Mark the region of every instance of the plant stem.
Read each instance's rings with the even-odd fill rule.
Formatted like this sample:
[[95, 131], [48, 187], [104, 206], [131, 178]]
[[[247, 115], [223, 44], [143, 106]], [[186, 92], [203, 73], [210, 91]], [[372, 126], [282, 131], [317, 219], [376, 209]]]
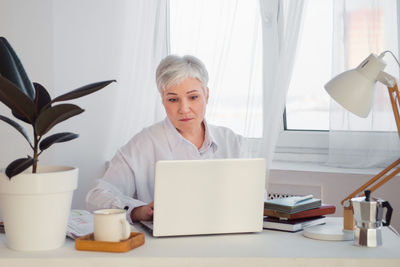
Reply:
[[38, 150], [39, 138], [37, 135], [35, 129], [34, 131], [34, 139], [33, 156], [34, 161], [33, 164], [32, 169], [32, 173], [36, 173], [37, 171], [38, 154]]

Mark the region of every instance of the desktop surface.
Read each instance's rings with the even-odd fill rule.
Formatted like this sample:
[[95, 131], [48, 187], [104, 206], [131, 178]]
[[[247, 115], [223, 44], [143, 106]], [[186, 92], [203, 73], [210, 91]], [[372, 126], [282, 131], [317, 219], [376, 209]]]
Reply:
[[[0, 265], [9, 267], [18, 266], [139, 266], [234, 266], [265, 266], [269, 264], [278, 264], [282, 266], [364, 266], [400, 266], [400, 238], [385, 227], [383, 231], [383, 246], [375, 248], [355, 247], [352, 241], [324, 241], [309, 239], [303, 236], [301, 232], [295, 233], [290, 233], [268, 230], [259, 233], [174, 237], [153, 237], [137, 224], [137, 230], [146, 233], [146, 240], [144, 245], [125, 253], [110, 253], [79, 251], [75, 250], [73, 240], [67, 239], [64, 246], [56, 250], [37, 252], [18, 252], [6, 248], [6, 239], [4, 234], [0, 234]], [[332, 220], [342, 218], [328, 218]]]

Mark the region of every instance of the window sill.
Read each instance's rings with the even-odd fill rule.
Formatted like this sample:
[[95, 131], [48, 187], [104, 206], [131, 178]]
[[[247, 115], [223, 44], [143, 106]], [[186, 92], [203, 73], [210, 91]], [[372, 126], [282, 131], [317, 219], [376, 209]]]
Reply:
[[300, 162], [288, 161], [274, 160], [271, 166], [271, 170], [281, 170], [292, 171], [315, 172], [331, 173], [354, 174], [362, 174], [375, 175], [384, 169], [382, 168], [364, 168], [360, 169], [352, 168], [343, 168], [328, 166], [323, 163], [317, 162]]

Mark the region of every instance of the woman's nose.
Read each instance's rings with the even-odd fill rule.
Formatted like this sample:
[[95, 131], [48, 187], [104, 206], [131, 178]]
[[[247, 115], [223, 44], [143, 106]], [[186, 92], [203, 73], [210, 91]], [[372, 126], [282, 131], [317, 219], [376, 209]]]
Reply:
[[190, 106], [188, 102], [184, 100], [180, 102], [179, 111], [181, 113], [188, 113], [190, 110]]

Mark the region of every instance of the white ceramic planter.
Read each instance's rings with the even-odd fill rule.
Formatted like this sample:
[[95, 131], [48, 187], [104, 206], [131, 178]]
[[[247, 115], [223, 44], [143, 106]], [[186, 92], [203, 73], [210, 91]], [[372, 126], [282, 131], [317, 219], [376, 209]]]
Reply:
[[71, 206], [73, 191], [77, 188], [78, 174], [78, 168], [58, 166], [38, 166], [38, 173], [33, 174], [29, 172], [25, 172], [15, 176], [10, 180], [4, 173], [0, 173], [0, 208], [4, 223], [7, 240], [7, 246], [12, 249], [23, 251], [30, 251], [49, 250], [57, 248], [64, 244], [66, 235], [66, 228]]

